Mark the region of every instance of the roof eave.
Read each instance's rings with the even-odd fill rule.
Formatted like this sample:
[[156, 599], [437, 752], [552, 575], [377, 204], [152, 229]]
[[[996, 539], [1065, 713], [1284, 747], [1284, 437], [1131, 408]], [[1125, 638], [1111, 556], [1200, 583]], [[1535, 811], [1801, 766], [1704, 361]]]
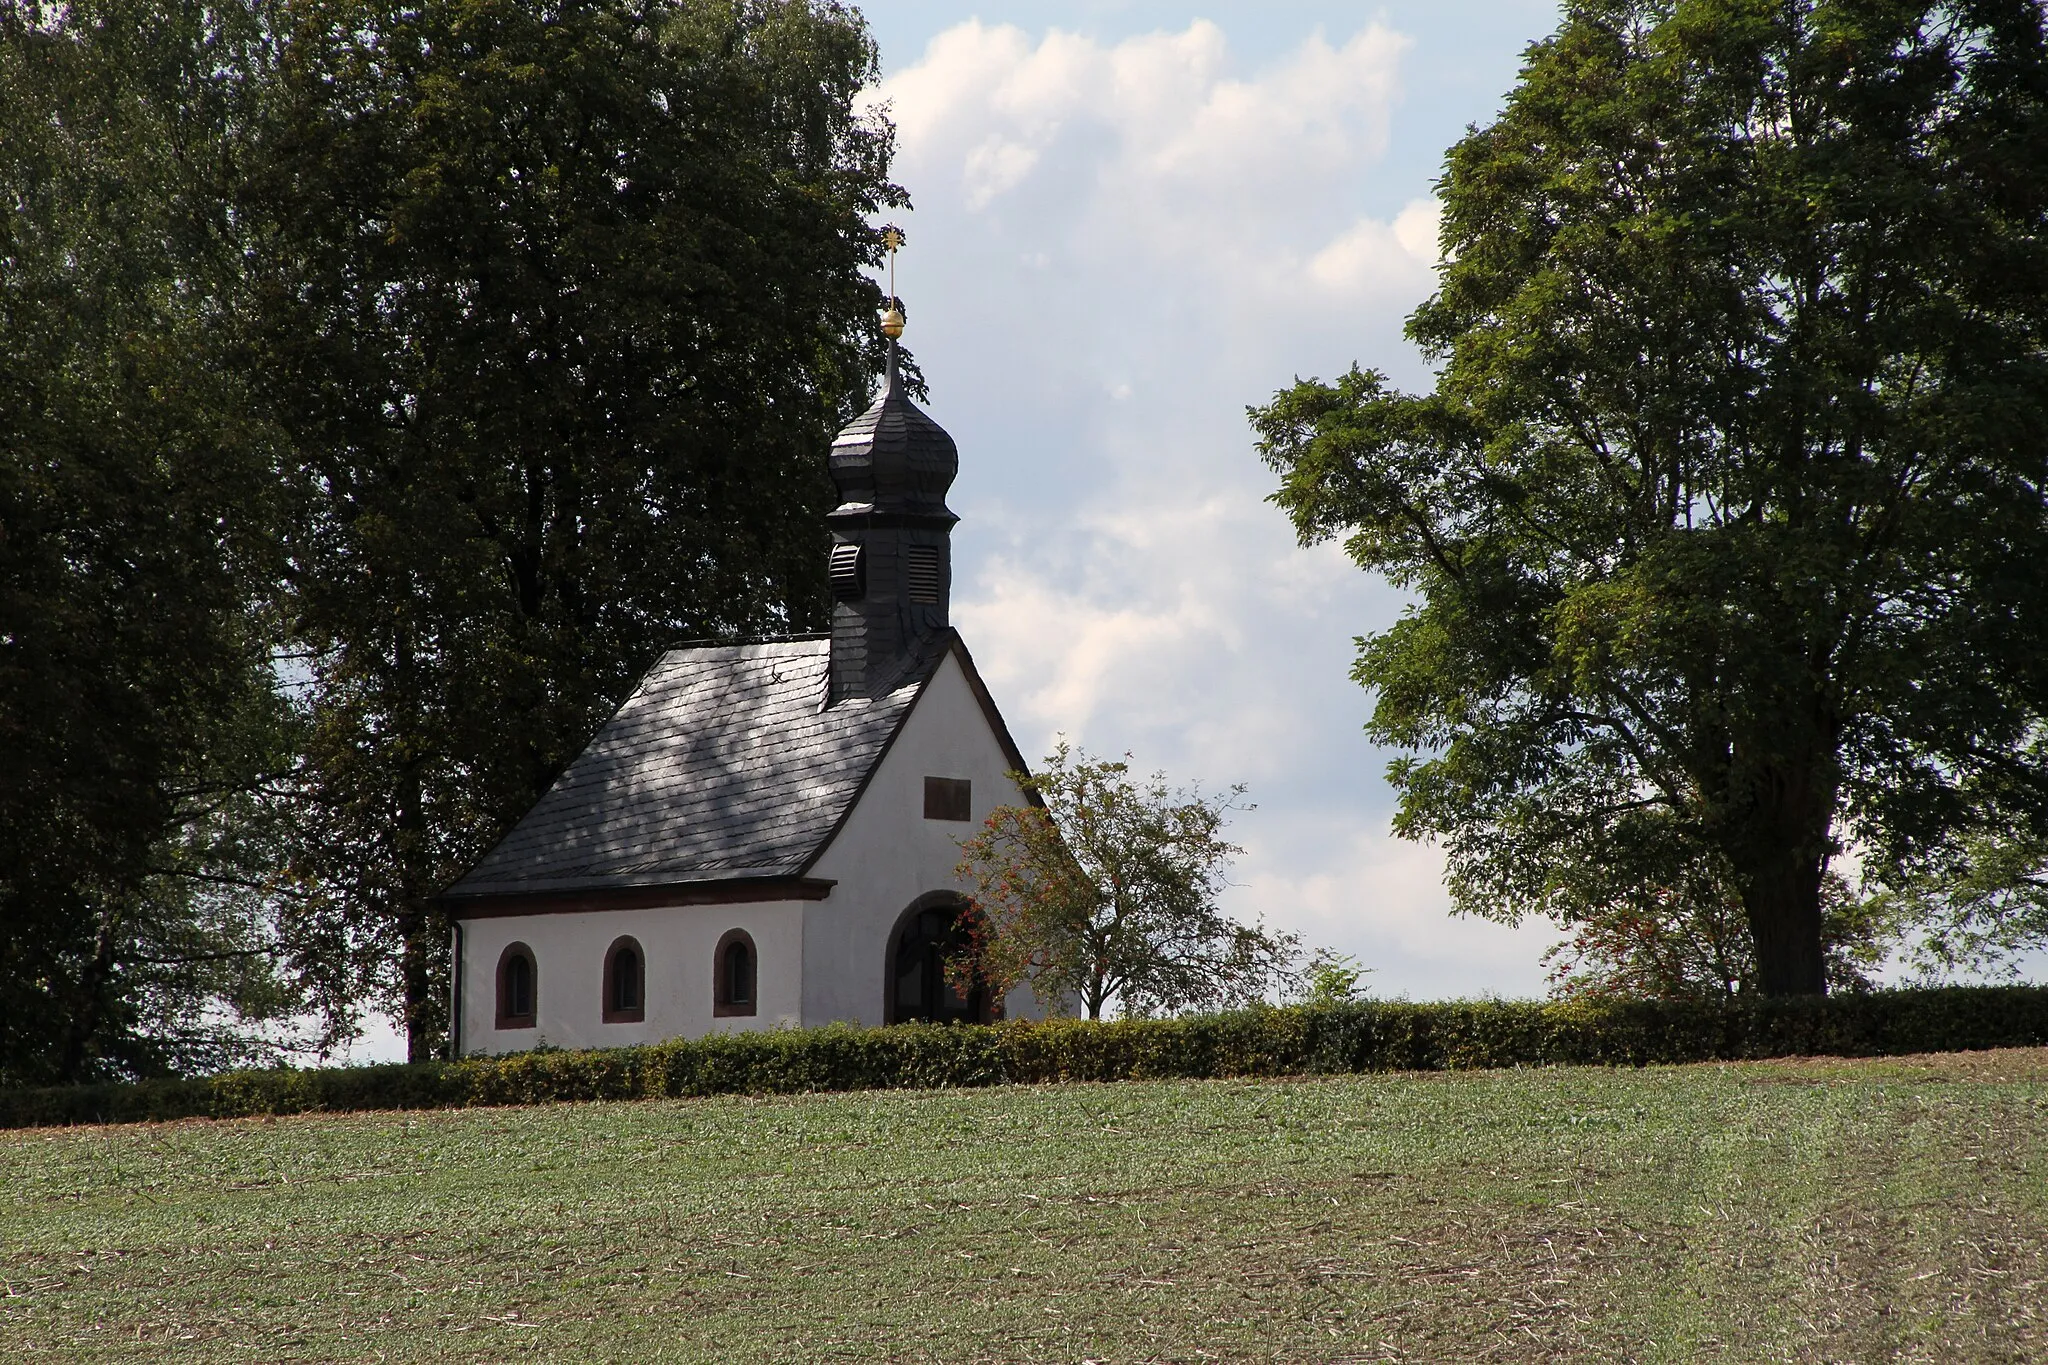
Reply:
[[566, 887], [512, 892], [444, 894], [433, 899], [455, 921], [528, 915], [796, 901], [826, 900], [836, 881], [802, 875], [774, 875], [699, 879], [633, 886]]
[[[1031, 770], [1005, 723], [963, 640], [957, 631], [949, 628], [951, 652], [959, 659], [964, 675], [987, 723], [996, 736], [1014, 771], [1028, 778]], [[1043, 799], [1035, 789], [1025, 785], [1023, 790], [1030, 804], [1043, 808]]]

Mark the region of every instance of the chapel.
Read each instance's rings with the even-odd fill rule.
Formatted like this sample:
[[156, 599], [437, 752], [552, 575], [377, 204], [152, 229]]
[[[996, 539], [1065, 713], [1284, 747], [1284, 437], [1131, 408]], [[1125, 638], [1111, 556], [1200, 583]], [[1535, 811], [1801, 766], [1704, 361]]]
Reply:
[[617, 1046], [781, 1026], [1036, 1017], [1043, 1011], [1027, 986], [999, 1000], [957, 990], [941, 967], [960, 935], [959, 845], [994, 808], [1030, 800], [1009, 775], [1027, 768], [948, 613], [954, 516], [944, 500], [959, 467], [955, 441], [904, 395], [893, 334], [881, 397], [835, 439], [828, 460], [839, 503], [828, 516], [834, 608], [830, 636], [751, 644], [690, 646], [667, 652], [529, 813], [440, 899], [455, 922], [452, 1045], [456, 1056], [533, 1048]]

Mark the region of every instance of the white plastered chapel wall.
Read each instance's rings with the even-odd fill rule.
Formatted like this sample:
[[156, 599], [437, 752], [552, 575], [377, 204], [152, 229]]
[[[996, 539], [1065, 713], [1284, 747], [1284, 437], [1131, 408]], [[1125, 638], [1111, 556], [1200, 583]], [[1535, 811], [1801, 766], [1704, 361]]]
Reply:
[[[957, 656], [949, 653], [935, 672], [855, 807], [809, 875], [837, 883], [824, 900], [484, 917], [464, 922], [461, 971], [461, 1048], [466, 1052], [504, 1053], [546, 1044], [570, 1048], [629, 1045], [727, 1031], [842, 1022], [884, 1024], [890, 941], [905, 910], [926, 892], [957, 890], [958, 841], [970, 837], [995, 807], [1026, 800], [1008, 776], [1012, 761], [989, 723]], [[735, 927], [749, 932], [757, 948], [757, 1013], [752, 1016], [713, 1016], [713, 960], [718, 939]], [[602, 1009], [604, 956], [620, 936], [634, 937], [645, 955], [645, 1018], [639, 1023], [604, 1023]], [[537, 968], [537, 1018], [533, 1029], [496, 1029], [496, 970], [504, 948], [516, 941], [532, 950]], [[971, 784], [971, 822], [934, 821], [922, 817], [926, 776], [968, 779]], [[1046, 1014], [1028, 986], [1020, 986], [1005, 999], [1005, 1017], [1035, 1019]]]
[[[915, 900], [929, 892], [959, 890], [953, 871], [961, 856], [958, 841], [971, 836], [995, 806], [1023, 804], [1024, 794], [1006, 775], [1013, 765], [979, 705], [957, 654], [947, 653], [848, 818], [809, 875], [836, 881], [830, 897], [804, 905], [802, 1020], [808, 1026], [840, 1021], [871, 1025], [885, 1024], [888, 954], [898, 921]], [[924, 820], [924, 777], [966, 778], [971, 784], [971, 822]], [[1045, 1014], [1028, 987], [1018, 987], [1005, 1000], [1006, 1018], [1040, 1018]]]
[[[799, 1023], [802, 901], [561, 913], [474, 919], [463, 924], [462, 981], [462, 1051], [495, 1053], [525, 1050], [543, 1043], [568, 1048], [624, 1046], [713, 1033], [789, 1026]], [[718, 941], [733, 928], [750, 934], [757, 952], [756, 1014], [713, 1017], [714, 959]], [[603, 1018], [604, 957], [620, 936], [636, 938], [644, 955], [644, 1019], [634, 1023], [606, 1023]], [[533, 952], [537, 974], [536, 1025], [532, 1029], [496, 1029], [496, 968], [506, 946], [522, 942]]]

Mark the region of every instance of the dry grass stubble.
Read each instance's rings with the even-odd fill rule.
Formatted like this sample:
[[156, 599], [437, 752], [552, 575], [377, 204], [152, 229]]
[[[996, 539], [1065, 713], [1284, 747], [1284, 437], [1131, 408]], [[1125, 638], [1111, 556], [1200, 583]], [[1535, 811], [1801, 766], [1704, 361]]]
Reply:
[[2048, 1050], [1865, 1062], [1813, 1061], [1622, 1072], [1586, 1069], [1260, 1083], [1134, 1084], [304, 1118], [19, 1133], [0, 1136], [0, 1356], [88, 1360], [678, 1360], [1035, 1362], [1576, 1360], [2015, 1361], [2048, 1359], [2040, 1299], [2048, 1280]]

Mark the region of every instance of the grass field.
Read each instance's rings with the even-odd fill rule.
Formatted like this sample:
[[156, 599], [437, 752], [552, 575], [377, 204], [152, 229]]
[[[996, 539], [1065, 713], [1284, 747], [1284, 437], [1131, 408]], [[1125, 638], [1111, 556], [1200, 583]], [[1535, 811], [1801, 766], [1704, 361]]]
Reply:
[[0, 1133], [0, 1360], [618, 1360], [1034, 1362], [1609, 1360], [2046, 1361], [2048, 1347], [2048, 1049], [1864, 1062], [1814, 1061], [1620, 1071], [1581, 1069], [1254, 1083], [1149, 1083], [296, 1118]]

